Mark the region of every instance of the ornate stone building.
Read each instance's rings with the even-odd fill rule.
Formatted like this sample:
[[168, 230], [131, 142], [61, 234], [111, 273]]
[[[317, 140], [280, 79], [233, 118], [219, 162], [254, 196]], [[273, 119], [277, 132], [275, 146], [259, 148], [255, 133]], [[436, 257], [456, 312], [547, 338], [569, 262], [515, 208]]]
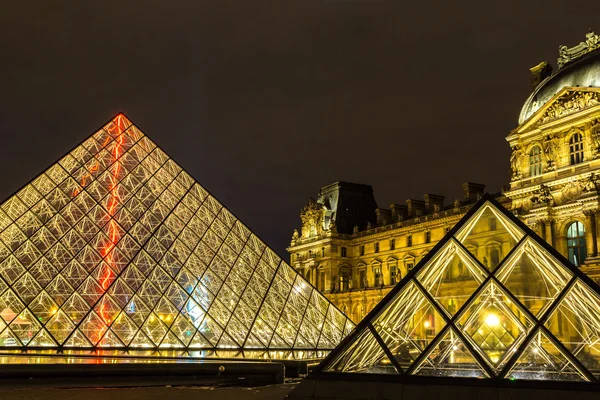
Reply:
[[[571, 48], [559, 47], [558, 70], [552, 74], [552, 67], [544, 61], [531, 69], [534, 90], [521, 110], [517, 126], [506, 138], [512, 150], [510, 187], [495, 197], [574, 264], [596, 280], [600, 280], [600, 256], [598, 247], [600, 164], [600, 37], [590, 32], [585, 41]], [[356, 322], [363, 318], [389, 291], [445, 234], [464, 214], [484, 191], [485, 185], [464, 183], [464, 198], [446, 206], [443, 195], [425, 194], [423, 200], [410, 199], [404, 204], [392, 204], [388, 209], [378, 208], [370, 186], [340, 182], [321, 188], [318, 199], [310, 199], [308, 205], [301, 211], [302, 229], [294, 232], [290, 246], [291, 264], [343, 311]], [[485, 263], [493, 265], [506, 254], [506, 240], [497, 234], [495, 218], [490, 217], [487, 228], [482, 229], [468, 246]], [[456, 279], [459, 286], [461, 272], [456, 270]]]

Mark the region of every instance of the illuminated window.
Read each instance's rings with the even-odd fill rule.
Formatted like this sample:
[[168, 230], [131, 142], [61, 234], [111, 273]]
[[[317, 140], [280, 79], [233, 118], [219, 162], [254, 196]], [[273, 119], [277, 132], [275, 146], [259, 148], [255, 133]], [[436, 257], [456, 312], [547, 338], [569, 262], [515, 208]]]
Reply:
[[542, 174], [542, 155], [539, 146], [535, 146], [530, 150], [529, 157], [529, 166], [530, 176], [537, 176]]
[[398, 276], [397, 263], [395, 262], [389, 265], [390, 279], [390, 285], [394, 285], [398, 282], [399, 278]]
[[339, 281], [339, 287], [340, 291], [345, 291], [349, 290], [349, 277], [347, 272], [345, 271], [341, 273], [340, 272]]
[[379, 253], [379, 242], [376, 242], [374, 245], [374, 251], [375, 253]]
[[569, 141], [570, 161], [570, 165], [577, 164], [583, 162], [584, 154], [583, 142], [583, 138], [580, 133], [576, 133], [571, 136]]
[[431, 233], [430, 231], [426, 231], [425, 234], [425, 243], [430, 243], [431, 241]]
[[374, 278], [374, 286], [376, 287], [383, 286], [383, 283], [381, 270], [381, 266], [376, 266], [373, 268]]
[[408, 271], [411, 271], [413, 269], [414, 265], [414, 263], [412, 262], [407, 262], [406, 265]]
[[391, 239], [390, 242], [390, 250], [395, 250], [395, 239]]
[[490, 217], [488, 221], [489, 223], [489, 230], [492, 231], [493, 231], [497, 230], [496, 221], [497, 221], [495, 217], [493, 216], [491, 217]]
[[341, 257], [347, 257], [347, 251], [346, 247], [341, 247]]
[[583, 223], [579, 222], [575, 222], [568, 226], [567, 233], [567, 237], [568, 259], [575, 265], [579, 267], [586, 257], [586, 248], [585, 229]]
[[411, 247], [412, 245], [412, 235], [408, 235], [407, 238], [407, 247]]

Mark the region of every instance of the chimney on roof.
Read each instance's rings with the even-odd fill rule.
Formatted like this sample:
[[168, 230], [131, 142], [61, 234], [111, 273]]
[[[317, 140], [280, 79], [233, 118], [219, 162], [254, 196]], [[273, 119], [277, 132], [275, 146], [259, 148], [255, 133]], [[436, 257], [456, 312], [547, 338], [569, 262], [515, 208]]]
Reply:
[[425, 202], [421, 200], [412, 199], [408, 199], [407, 201], [406, 199], [407, 209], [407, 213], [409, 218], [416, 217], [422, 215], [425, 208]]
[[393, 223], [402, 221], [406, 219], [407, 218], [408, 210], [407, 206], [405, 205], [394, 204], [390, 204], [391, 215], [392, 221]]
[[545, 61], [544, 61], [535, 66], [530, 68], [531, 74], [531, 82], [534, 90], [545, 78], [551, 75], [552, 71], [552, 66]]
[[462, 184], [464, 195], [466, 201], [473, 201], [477, 200], [478, 196], [483, 196], [485, 189], [485, 185], [476, 183], [466, 182]]
[[423, 195], [425, 202], [425, 208], [427, 212], [428, 213], [432, 213], [436, 211], [436, 205], [437, 207], [440, 211], [443, 207], [445, 196], [438, 195], [434, 194], [428, 194], [430, 193]]

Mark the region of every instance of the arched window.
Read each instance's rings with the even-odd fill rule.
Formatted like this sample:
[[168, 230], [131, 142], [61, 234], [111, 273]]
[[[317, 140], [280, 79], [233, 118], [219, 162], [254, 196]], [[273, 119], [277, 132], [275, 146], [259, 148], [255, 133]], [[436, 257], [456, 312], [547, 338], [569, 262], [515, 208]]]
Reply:
[[583, 162], [584, 151], [583, 146], [583, 138], [580, 133], [576, 133], [571, 136], [569, 141], [570, 161], [570, 165], [577, 164]]
[[530, 176], [536, 176], [542, 174], [542, 157], [541, 152], [539, 146], [535, 146], [530, 150], [529, 157], [529, 168]]
[[567, 238], [568, 258], [575, 266], [579, 266], [585, 260], [586, 256], [586, 247], [585, 230], [584, 226], [582, 222], [577, 221], [570, 224], [567, 230]]

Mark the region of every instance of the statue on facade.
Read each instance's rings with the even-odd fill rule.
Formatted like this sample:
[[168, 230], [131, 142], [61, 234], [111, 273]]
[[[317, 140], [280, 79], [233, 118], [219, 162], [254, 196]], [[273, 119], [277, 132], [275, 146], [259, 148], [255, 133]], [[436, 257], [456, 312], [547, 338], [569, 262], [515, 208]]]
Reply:
[[455, 211], [458, 211], [460, 209], [461, 203], [459, 199], [455, 199], [453, 203], [453, 207]]
[[353, 233], [355, 234], [359, 232], [359, 228], [356, 224], [353, 228]]
[[302, 237], [306, 238], [323, 234], [323, 229], [325, 214], [325, 210], [323, 205], [318, 203], [314, 198], [309, 198], [309, 202], [302, 210], [300, 214], [302, 225]]
[[299, 238], [299, 233], [297, 229], [294, 229], [292, 237], [292, 244], [296, 242]]
[[331, 218], [330, 220], [329, 227], [329, 231], [332, 233], [337, 233], [337, 227], [336, 225], [335, 218]]
[[600, 157], [600, 120], [596, 120], [592, 126], [590, 132], [591, 130], [591, 137], [593, 144], [594, 159]]
[[583, 190], [585, 192], [594, 192], [598, 191], [598, 178], [596, 174], [595, 173], [591, 173], [589, 177], [582, 182]]
[[554, 199], [549, 188], [545, 185], [543, 183], [530, 199], [532, 204], [545, 204], [549, 206], [554, 205]]
[[521, 175], [520, 171], [519, 164], [523, 155], [523, 151], [521, 149], [518, 145], [515, 145], [512, 150], [513, 150], [510, 160], [511, 166], [511, 175], [513, 180], [515, 179], [519, 179]]
[[544, 140], [543, 149], [546, 161], [546, 165], [545, 172], [555, 170], [556, 168], [557, 151], [558, 147], [556, 138], [552, 136], [548, 134]]

